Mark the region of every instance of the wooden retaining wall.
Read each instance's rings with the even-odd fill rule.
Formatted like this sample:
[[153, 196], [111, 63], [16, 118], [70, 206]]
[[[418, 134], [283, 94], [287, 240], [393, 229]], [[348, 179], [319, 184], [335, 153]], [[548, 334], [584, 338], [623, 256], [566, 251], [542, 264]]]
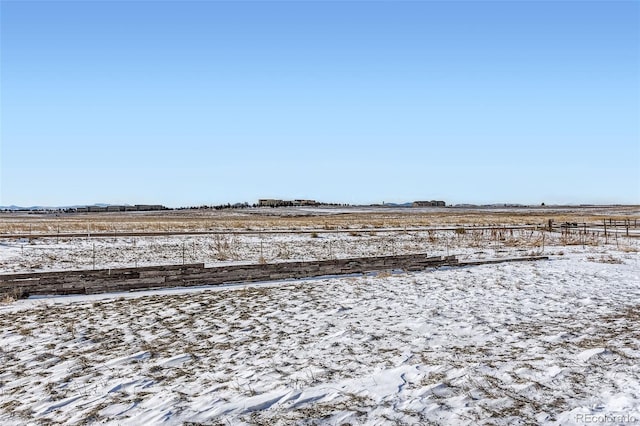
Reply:
[[109, 269], [10, 274], [0, 275], [0, 295], [7, 295], [18, 298], [23, 298], [32, 295], [55, 295], [88, 294], [186, 286], [215, 285], [230, 283], [278, 280], [363, 273], [376, 271], [393, 270], [416, 271], [432, 267], [447, 266], [466, 266], [497, 262], [547, 259], [547, 257], [536, 257], [460, 263], [455, 256], [442, 256], [432, 257], [422, 254], [352, 258], [344, 259], [263, 264], [233, 265], [205, 268], [203, 263], [195, 264]]

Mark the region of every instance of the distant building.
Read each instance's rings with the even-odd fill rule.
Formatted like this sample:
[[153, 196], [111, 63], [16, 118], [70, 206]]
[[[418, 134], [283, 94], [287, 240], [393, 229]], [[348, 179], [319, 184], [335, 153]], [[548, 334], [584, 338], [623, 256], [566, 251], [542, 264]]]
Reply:
[[275, 207], [298, 206], [316, 206], [321, 204], [314, 200], [302, 199], [291, 200], [273, 199], [259, 199], [257, 204], [261, 207]]
[[166, 206], [160, 205], [137, 205], [133, 206], [127, 205], [110, 205], [106, 206], [96, 206], [78, 207], [71, 210], [80, 213], [85, 213], [92, 212], [90, 213], [101, 212], [115, 212], [138, 211], [152, 211], [167, 210]]
[[433, 200], [429, 201], [414, 201], [412, 205], [414, 207], [445, 207], [446, 203], [443, 201], [436, 200]]
[[285, 201], [284, 200], [276, 199], [259, 199], [258, 203], [260, 207], [276, 207], [285, 205]]
[[167, 208], [161, 205], [140, 205], [136, 204], [135, 206], [137, 211], [151, 211], [164, 210]]
[[88, 211], [91, 212], [106, 212], [107, 210], [107, 208], [102, 206], [88, 206]]

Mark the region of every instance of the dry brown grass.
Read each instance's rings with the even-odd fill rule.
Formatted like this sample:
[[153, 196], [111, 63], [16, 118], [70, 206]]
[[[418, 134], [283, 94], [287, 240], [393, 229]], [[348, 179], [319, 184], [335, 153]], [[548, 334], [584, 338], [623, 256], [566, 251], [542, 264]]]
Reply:
[[261, 211], [226, 211], [196, 210], [137, 213], [111, 213], [56, 215], [12, 213], [0, 213], [0, 234], [14, 233], [99, 232], [156, 232], [222, 230], [306, 229], [364, 229], [422, 227], [429, 226], [538, 225], [545, 225], [551, 218], [555, 223], [574, 222], [601, 223], [603, 218], [618, 220], [640, 220], [639, 207], [592, 208], [540, 209], [445, 209], [427, 212], [423, 210], [379, 211], [313, 215], [292, 215], [290, 210], [271, 209], [268, 213]]
[[386, 278], [390, 277], [392, 275], [390, 271], [381, 271], [376, 274], [375, 278], [380, 278], [378, 279]]
[[627, 246], [622, 246], [624, 247], [620, 247], [620, 251], [627, 253], [636, 253], [640, 251], [637, 247]]
[[16, 301], [16, 298], [13, 296], [9, 294], [3, 294], [1, 295], [0, 296], [0, 304], [8, 304], [12, 303]]
[[624, 263], [622, 259], [615, 257], [611, 255], [604, 255], [599, 257], [589, 256], [588, 255], [587, 260], [598, 263], [617, 264], [622, 264]]

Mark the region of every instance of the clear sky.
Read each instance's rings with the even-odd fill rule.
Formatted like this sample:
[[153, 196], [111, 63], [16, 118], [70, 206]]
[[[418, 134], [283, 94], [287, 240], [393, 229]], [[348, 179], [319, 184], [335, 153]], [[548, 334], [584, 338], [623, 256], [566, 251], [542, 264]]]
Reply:
[[269, 197], [359, 203], [441, 199], [451, 203], [640, 203], [640, 1], [473, 1], [469, 2], [215, 1], [0, 1], [1, 94], [0, 205], [61, 205], [95, 203], [159, 203], [172, 206], [248, 201]]

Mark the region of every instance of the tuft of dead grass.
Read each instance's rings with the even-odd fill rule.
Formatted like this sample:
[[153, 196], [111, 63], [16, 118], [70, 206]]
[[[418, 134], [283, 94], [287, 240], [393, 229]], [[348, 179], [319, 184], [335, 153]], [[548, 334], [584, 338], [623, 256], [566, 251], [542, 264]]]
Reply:
[[14, 303], [17, 299], [13, 295], [9, 294], [4, 294], [0, 295], [0, 304], [9, 304]]
[[387, 278], [392, 276], [391, 271], [379, 271], [375, 276], [375, 278], [380, 279]]
[[611, 255], [605, 255], [598, 257], [592, 256], [588, 256], [587, 259], [588, 260], [592, 262], [610, 264], [622, 264], [624, 263], [622, 259], [617, 258]]

